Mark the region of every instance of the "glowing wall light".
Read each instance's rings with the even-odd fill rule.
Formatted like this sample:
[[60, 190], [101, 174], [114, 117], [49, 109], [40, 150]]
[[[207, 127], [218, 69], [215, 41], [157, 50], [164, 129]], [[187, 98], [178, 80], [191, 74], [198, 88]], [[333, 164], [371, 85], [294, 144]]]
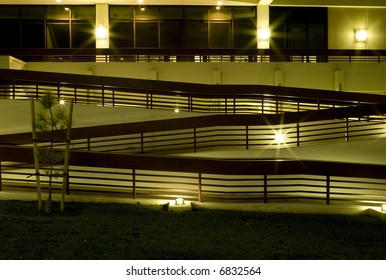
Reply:
[[101, 25], [96, 28], [95, 33], [97, 39], [106, 39], [107, 37], [107, 29], [103, 26]]
[[386, 212], [386, 204], [383, 204], [382, 207], [382, 211], [385, 212]]
[[368, 34], [366, 29], [356, 29], [355, 32], [355, 41], [358, 42], [366, 42], [368, 37]]
[[268, 41], [270, 38], [270, 32], [269, 28], [260, 28], [258, 31], [258, 39], [261, 41]]

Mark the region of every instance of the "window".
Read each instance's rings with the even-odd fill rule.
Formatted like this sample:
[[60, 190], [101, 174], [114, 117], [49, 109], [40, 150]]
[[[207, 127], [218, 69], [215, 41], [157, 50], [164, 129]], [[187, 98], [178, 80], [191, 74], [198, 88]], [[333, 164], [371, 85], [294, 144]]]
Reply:
[[140, 22], [136, 22], [135, 27], [136, 42], [135, 47], [144, 48], [157, 48], [158, 46], [158, 23], [156, 22], [138, 21]]
[[208, 25], [207, 21], [187, 21], [186, 24], [186, 47], [189, 48], [208, 48]]
[[210, 25], [210, 47], [213, 48], [231, 48], [231, 23], [229, 22], [211, 22]]

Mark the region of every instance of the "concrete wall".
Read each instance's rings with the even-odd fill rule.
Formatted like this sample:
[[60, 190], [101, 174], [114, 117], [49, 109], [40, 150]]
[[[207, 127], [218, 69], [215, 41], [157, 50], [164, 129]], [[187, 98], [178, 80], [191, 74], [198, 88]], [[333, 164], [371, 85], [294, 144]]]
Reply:
[[[69, 73], [86, 74], [105, 76], [173, 81], [212, 84], [218, 83], [223, 84], [249, 84], [278, 85], [296, 87], [335, 90], [339, 89], [336, 79], [341, 79], [341, 90], [386, 94], [386, 63], [303, 63], [299, 62], [291, 63], [238, 63], [234, 62], [214, 63], [197, 63], [191, 62], [171, 63], [155, 62], [147, 63], [143, 62], [135, 63], [120, 62], [110, 63], [68, 63], [64, 62], [52, 63], [27, 63], [27, 70]], [[338, 70], [339, 75], [335, 75]]]
[[0, 69], [22, 69], [25, 67], [25, 63], [22, 61], [16, 58], [9, 56], [0, 56]]
[[[386, 25], [386, 9], [378, 8], [349, 8], [329, 8], [328, 13], [328, 33], [329, 49], [386, 49], [386, 33], [384, 28]], [[354, 33], [354, 29], [367, 29], [368, 33], [368, 38], [367, 42], [355, 42]]]

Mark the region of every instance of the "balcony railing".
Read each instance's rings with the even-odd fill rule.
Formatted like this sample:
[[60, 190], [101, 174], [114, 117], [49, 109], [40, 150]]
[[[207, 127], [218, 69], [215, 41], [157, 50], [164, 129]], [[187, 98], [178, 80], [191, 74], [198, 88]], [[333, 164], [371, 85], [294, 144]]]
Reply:
[[[102, 105], [111, 105], [105, 94], [110, 90], [120, 92], [126, 99], [138, 94], [137, 104], [127, 101], [126, 106], [171, 109], [177, 96], [187, 96], [187, 111], [209, 111], [210, 100], [232, 100], [231, 107], [223, 106], [220, 113], [210, 114], [193, 119], [189, 118], [173, 119], [173, 126], [165, 119], [155, 123], [143, 122], [138, 125], [123, 124], [106, 127], [73, 128], [73, 149], [70, 157], [69, 194], [84, 193], [102, 193], [131, 199], [142, 198], [174, 199], [178, 197], [199, 201], [255, 201], [265, 203], [273, 201], [309, 201], [329, 204], [343, 202], [370, 205], [378, 205], [386, 203], [386, 175], [384, 165], [324, 161], [269, 159], [206, 159], [158, 155], [154, 153], [170, 153], [182, 147], [189, 152], [220, 148], [254, 149], [272, 144], [272, 128], [288, 130], [288, 146], [298, 146], [329, 141], [350, 141], [354, 139], [372, 139], [385, 136], [384, 119], [386, 112], [384, 96], [366, 95], [302, 89], [250, 86], [214, 86], [152, 81], [147, 81], [24, 71], [0, 70], [0, 84], [3, 97], [16, 99], [39, 98], [44, 91], [51, 90], [60, 97], [68, 97], [81, 102]], [[2, 135], [0, 142], [7, 145], [0, 146], [0, 191], [14, 190], [33, 191], [35, 187], [32, 147], [16, 145], [31, 143], [31, 134], [26, 132], [22, 135]], [[251, 98], [258, 98], [263, 105], [269, 100], [273, 100], [273, 109], [270, 114], [255, 109]], [[310, 108], [299, 109], [304, 101], [310, 104]], [[282, 110], [281, 102], [287, 102], [289, 110]], [[126, 147], [135, 147], [137, 151], [128, 151]], [[84, 91], [82, 98], [76, 94]], [[43, 187], [46, 182], [43, 176]], [[248, 100], [240, 100], [246, 96]]]
[[263, 49], [163, 49], [159, 48], [145, 49], [136, 49], [133, 48], [129, 49], [0, 49], [0, 55], [8, 55], [13, 56], [27, 62], [250, 62], [254, 63], [259, 62], [301, 62], [310, 63], [343, 62], [351, 63], [358, 62], [372, 62], [377, 63], [386, 62], [386, 50], [341, 50], [337, 49], [323, 50]]

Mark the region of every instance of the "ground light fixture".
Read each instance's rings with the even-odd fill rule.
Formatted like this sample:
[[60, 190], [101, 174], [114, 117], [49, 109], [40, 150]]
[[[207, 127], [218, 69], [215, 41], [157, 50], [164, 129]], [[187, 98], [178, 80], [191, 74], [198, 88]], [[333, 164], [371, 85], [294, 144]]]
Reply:
[[381, 208], [383, 212], [386, 212], [386, 204], [383, 204]]
[[185, 203], [184, 199], [182, 198], [176, 198], [175, 203], [177, 205], [184, 205]]

